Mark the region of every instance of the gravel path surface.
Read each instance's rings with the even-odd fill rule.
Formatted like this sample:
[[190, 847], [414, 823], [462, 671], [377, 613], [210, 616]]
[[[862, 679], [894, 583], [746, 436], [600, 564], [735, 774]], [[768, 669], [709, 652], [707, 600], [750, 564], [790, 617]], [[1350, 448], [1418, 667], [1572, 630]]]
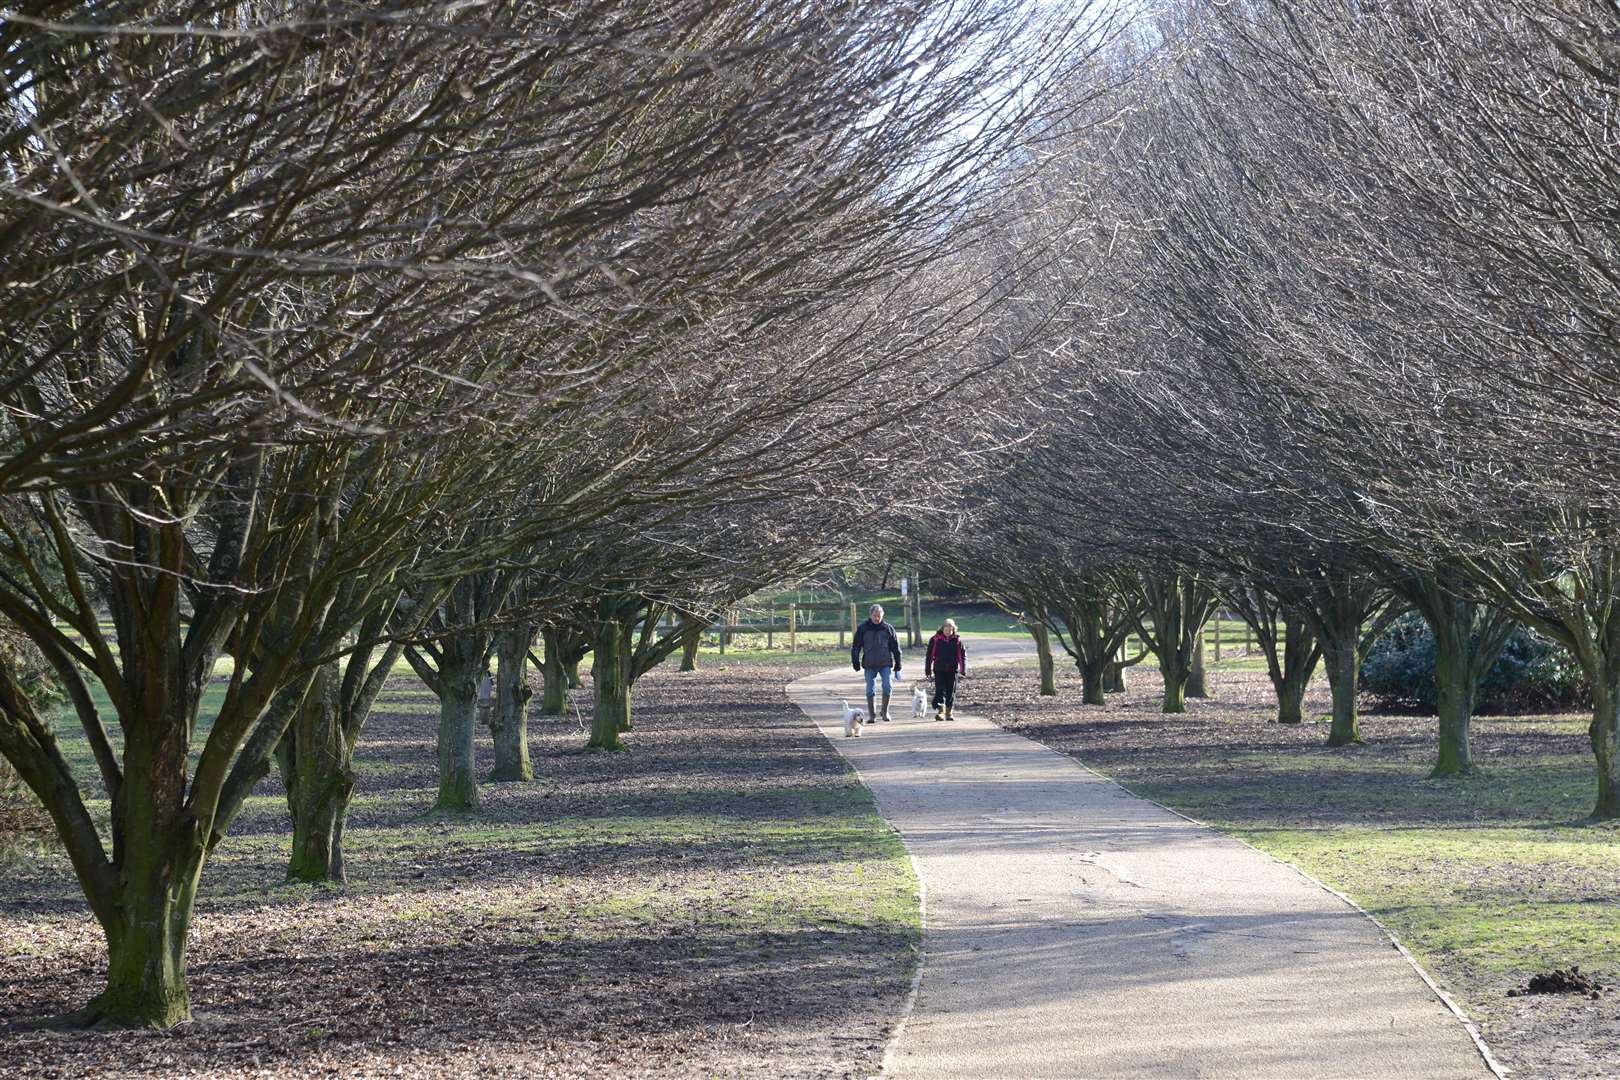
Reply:
[[[855, 673], [842, 669], [797, 680], [787, 691], [849, 758], [911, 850], [926, 888], [925, 961], [914, 1011], [890, 1051], [888, 1073], [900, 1077], [1106, 1076], [1243, 1077], [1478, 1077], [1490, 1074], [1468, 1031], [1371, 920], [1287, 865], [1137, 797], [1064, 756], [965, 714], [951, 725], [911, 719], [909, 707], [857, 740], [843, 738], [837, 698], [860, 694]], [[1017, 640], [970, 639], [970, 666], [1027, 654]]]

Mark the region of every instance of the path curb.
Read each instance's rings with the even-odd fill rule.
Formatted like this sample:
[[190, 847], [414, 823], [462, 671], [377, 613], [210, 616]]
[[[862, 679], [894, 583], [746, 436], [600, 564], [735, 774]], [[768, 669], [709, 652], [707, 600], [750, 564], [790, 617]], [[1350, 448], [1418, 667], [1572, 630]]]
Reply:
[[[877, 1071], [868, 1075], [870, 1080], [876, 1080], [890, 1071], [893, 1058], [905, 1029], [915, 1010], [927, 957], [926, 940], [928, 927], [927, 914], [927, 883], [913, 851], [903, 833], [877, 811], [875, 797], [853, 763], [841, 753], [833, 739], [790, 691], [793, 683], [784, 686], [784, 695], [791, 705], [799, 710], [845, 764], [847, 769], [868, 792], [876, 812], [886, 828], [900, 841], [905, 850], [917, 884], [919, 916], [919, 937], [915, 953], [916, 963], [909, 988], [885, 1043]], [[807, 679], [826, 672], [817, 672], [801, 677]]]

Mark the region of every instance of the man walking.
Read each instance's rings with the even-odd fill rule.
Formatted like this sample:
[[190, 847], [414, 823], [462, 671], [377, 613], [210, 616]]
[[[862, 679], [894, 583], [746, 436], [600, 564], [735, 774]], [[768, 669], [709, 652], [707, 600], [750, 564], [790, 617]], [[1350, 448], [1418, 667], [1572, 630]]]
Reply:
[[[881, 605], [874, 604], [870, 610], [869, 619], [861, 625], [854, 635], [852, 650], [852, 663], [855, 670], [865, 672], [867, 715], [875, 719], [890, 720], [889, 707], [892, 689], [892, 676], [901, 673], [902, 657], [897, 634], [893, 626], [884, 621], [884, 612]], [[882, 713], [874, 711], [874, 683], [880, 674], [882, 683]]]

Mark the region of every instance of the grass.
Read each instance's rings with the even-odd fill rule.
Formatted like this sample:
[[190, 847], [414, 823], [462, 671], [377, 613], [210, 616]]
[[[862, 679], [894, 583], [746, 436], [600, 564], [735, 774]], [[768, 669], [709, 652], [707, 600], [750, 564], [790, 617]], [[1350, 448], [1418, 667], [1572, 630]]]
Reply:
[[1255, 829], [1226, 822], [1226, 829], [1345, 892], [1383, 921], [1430, 967], [1443, 972], [1467, 971], [1462, 984], [1485, 989], [1470, 995], [1475, 1010], [1500, 1008], [1491, 988], [1523, 982], [1526, 973], [1574, 964], [1589, 970], [1614, 971], [1620, 936], [1612, 915], [1613, 896], [1605, 890], [1589, 891], [1589, 880], [1613, 876], [1618, 869], [1612, 831], [1569, 826], [1535, 829], [1507, 827], [1448, 832], [1419, 829], [1374, 830], [1356, 826], [1324, 830]]
[[1614, 971], [1620, 958], [1620, 929], [1611, 916], [1616, 890], [1606, 884], [1620, 874], [1617, 829], [1583, 820], [1591, 801], [1592, 765], [1588, 754], [1554, 753], [1523, 760], [1505, 749], [1512, 741], [1538, 735], [1562, 735], [1575, 743], [1584, 732], [1581, 720], [1569, 718], [1514, 718], [1482, 721], [1478, 733], [1486, 762], [1468, 777], [1429, 779], [1426, 758], [1253, 751], [1243, 756], [1241, 783], [1231, 773], [1231, 758], [1173, 779], [1149, 769], [1122, 770], [1120, 777], [1131, 789], [1222, 829], [1298, 866], [1351, 896], [1386, 924], [1422, 958], [1469, 971], [1476, 1006], [1489, 1005], [1492, 991], [1533, 971], [1572, 964]]

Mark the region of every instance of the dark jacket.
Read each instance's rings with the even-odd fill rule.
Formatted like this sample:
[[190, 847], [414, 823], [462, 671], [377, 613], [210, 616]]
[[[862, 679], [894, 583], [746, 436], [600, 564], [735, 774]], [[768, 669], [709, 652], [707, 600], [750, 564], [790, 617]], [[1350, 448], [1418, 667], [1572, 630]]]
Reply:
[[965, 644], [959, 635], [948, 637], [941, 633], [937, 633], [930, 639], [925, 664], [925, 676], [947, 672], [965, 674]]
[[874, 624], [869, 617], [855, 632], [851, 655], [852, 663], [868, 669], [880, 669], [892, 667], [898, 671], [902, 665], [902, 656], [897, 634], [893, 626], [886, 622]]

